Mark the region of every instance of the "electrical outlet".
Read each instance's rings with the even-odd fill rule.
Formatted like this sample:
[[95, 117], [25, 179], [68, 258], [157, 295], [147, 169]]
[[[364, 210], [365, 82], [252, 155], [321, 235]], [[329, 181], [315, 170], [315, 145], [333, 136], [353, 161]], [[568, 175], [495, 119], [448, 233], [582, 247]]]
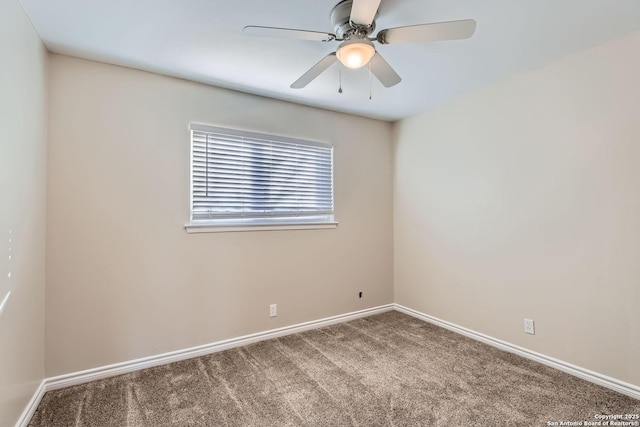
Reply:
[[277, 304], [271, 304], [269, 307], [269, 316], [272, 317], [276, 317], [277, 315]]
[[534, 321], [534, 320], [525, 318], [524, 321], [524, 332], [530, 334], [535, 334]]

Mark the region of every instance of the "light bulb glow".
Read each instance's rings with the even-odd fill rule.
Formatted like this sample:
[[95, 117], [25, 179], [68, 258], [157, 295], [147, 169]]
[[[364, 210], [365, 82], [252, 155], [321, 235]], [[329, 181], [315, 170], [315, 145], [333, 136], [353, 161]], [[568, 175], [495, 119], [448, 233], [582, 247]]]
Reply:
[[365, 66], [375, 54], [375, 49], [373, 45], [369, 40], [363, 39], [358, 39], [356, 40], [349, 40], [341, 44], [336, 54], [341, 63], [347, 67], [355, 69]]

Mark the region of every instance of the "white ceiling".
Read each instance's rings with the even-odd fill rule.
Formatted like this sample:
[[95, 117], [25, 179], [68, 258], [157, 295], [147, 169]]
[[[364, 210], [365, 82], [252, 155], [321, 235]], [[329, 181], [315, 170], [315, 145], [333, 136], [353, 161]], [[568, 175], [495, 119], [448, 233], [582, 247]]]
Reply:
[[290, 89], [289, 85], [326, 54], [335, 50], [337, 43], [247, 37], [241, 31], [246, 24], [306, 29], [334, 33], [328, 14], [337, 0], [20, 0], [49, 51], [155, 72], [274, 98], [391, 121], [418, 113], [504, 78], [513, 73], [534, 68], [640, 28], [640, 0], [382, 0], [377, 20], [377, 29], [433, 22], [473, 18], [477, 21], [477, 31], [471, 39], [424, 44], [378, 45], [378, 50], [404, 80], [396, 86], [386, 90], [374, 77], [372, 83], [373, 99], [369, 100], [369, 77], [366, 69], [343, 71], [343, 94], [338, 93], [338, 66], [334, 65], [304, 89]]

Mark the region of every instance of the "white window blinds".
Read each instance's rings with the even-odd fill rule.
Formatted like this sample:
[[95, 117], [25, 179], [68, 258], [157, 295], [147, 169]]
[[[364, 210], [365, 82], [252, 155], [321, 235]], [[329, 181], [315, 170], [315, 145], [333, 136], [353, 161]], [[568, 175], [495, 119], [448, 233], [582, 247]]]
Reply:
[[316, 216], [332, 221], [333, 209], [333, 145], [326, 143], [314, 142], [201, 125], [191, 124], [192, 143], [191, 170], [191, 223], [259, 219], [279, 219], [286, 223], [289, 218], [293, 223]]

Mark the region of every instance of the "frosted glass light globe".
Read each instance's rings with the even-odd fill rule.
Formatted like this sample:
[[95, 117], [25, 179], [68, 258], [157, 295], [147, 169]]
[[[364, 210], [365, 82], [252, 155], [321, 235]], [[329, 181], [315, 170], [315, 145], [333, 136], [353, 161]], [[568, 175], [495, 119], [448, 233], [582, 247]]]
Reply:
[[340, 45], [336, 54], [341, 63], [347, 67], [355, 69], [365, 66], [375, 54], [375, 49], [371, 41], [364, 39], [357, 39], [353, 40], [347, 40]]

